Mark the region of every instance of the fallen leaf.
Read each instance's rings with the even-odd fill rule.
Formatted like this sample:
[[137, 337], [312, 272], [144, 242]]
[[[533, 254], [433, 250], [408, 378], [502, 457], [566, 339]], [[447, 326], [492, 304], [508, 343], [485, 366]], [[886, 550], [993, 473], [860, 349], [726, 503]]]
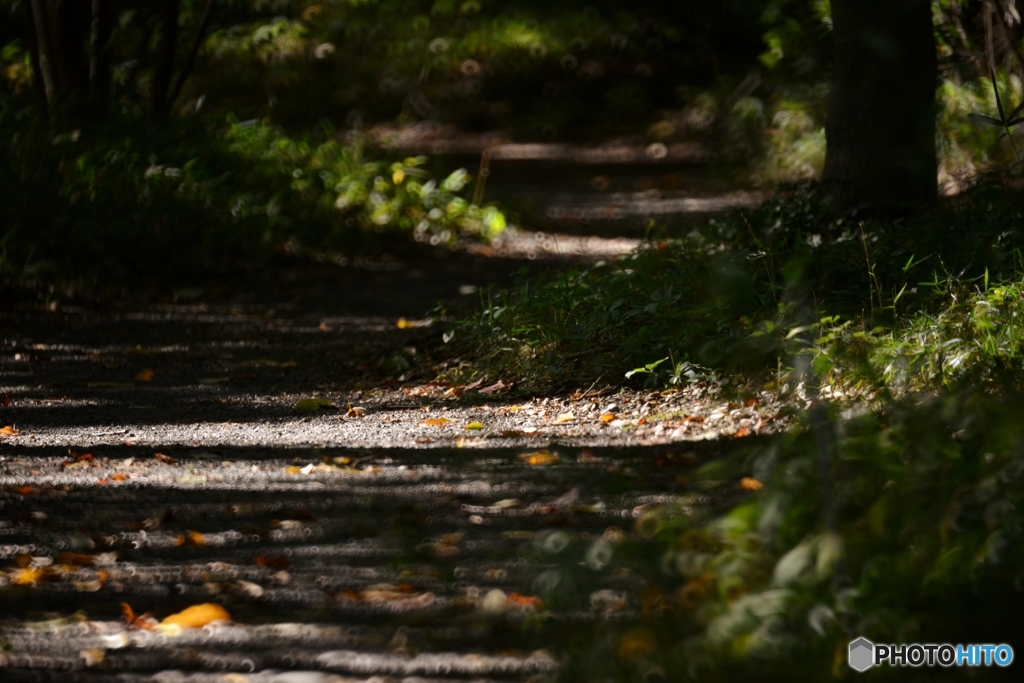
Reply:
[[281, 570], [288, 569], [290, 566], [290, 562], [286, 555], [279, 555], [275, 557], [269, 557], [262, 553], [256, 555], [253, 561], [259, 567], [271, 568]]
[[652, 633], [646, 629], [642, 628], [635, 628], [627, 633], [622, 639], [619, 644], [617, 656], [622, 660], [631, 660], [651, 655], [655, 650], [655, 640]]
[[159, 452], [154, 454], [154, 458], [159, 462], [166, 464], [171, 465], [177, 464], [177, 460], [171, 457]]
[[114, 481], [124, 481], [128, 479], [128, 475], [121, 473], [116, 473], [110, 477]]
[[527, 596], [514, 592], [510, 592], [507, 596], [507, 603], [513, 607], [537, 610], [543, 610], [544, 605], [542, 600], [534, 596]]
[[559, 457], [546, 449], [533, 452], [521, 453], [516, 456], [531, 466], [542, 465], [558, 461]]
[[215, 603], [203, 603], [186, 608], [181, 612], [169, 616], [160, 622], [160, 626], [176, 626], [182, 628], [200, 628], [216, 621], [230, 621], [231, 617], [224, 607]]
[[519, 411], [522, 410], [522, 406], [516, 405], [511, 405], [513, 406], [508, 406], [503, 408], [505, 411], [514, 413]]
[[604, 413], [600, 415], [601, 422], [605, 423], [609, 423], [615, 420], [616, 418], [615, 414], [608, 412], [609, 413]]
[[415, 439], [415, 443], [422, 444], [424, 444], [433, 442], [433, 439], [428, 437], [423, 437]]
[[470, 430], [482, 430], [486, 427], [480, 422], [473, 421], [467, 424], [465, 429]]
[[95, 560], [92, 556], [84, 554], [71, 552], [61, 552], [56, 556], [56, 561], [62, 564], [68, 564], [86, 566], [90, 566], [94, 564]]
[[451, 422], [451, 420], [447, 418], [432, 418], [434, 419], [423, 420], [420, 424], [424, 426], [437, 426], [439, 427], [444, 426]]
[[745, 477], [740, 482], [739, 486], [741, 490], [752, 491], [758, 491], [764, 489], [764, 484], [755, 478]]
[[134, 377], [134, 381], [139, 382], [147, 383], [152, 381], [154, 377], [154, 373], [152, 369], [146, 368], [138, 372]]
[[554, 424], [562, 424], [570, 422], [575, 420], [575, 416], [570, 412], [559, 415], [554, 421]]
[[494, 395], [510, 388], [512, 385], [499, 380], [493, 384], [478, 390], [481, 394]]
[[46, 567], [30, 567], [20, 569], [12, 575], [12, 582], [16, 585], [23, 585], [36, 586], [46, 575]]
[[91, 648], [87, 649], [79, 650], [79, 656], [83, 663], [87, 667], [99, 666], [104, 660], [106, 651], [102, 648]]
[[744, 426], [737, 430], [733, 437], [737, 438], [741, 438], [749, 436], [752, 432], [749, 427]]
[[755, 408], [759, 406], [759, 400], [755, 397], [748, 397], [744, 402], [745, 407], [755, 407]]
[[358, 406], [354, 406], [350, 403], [347, 410], [346, 415], [348, 417], [363, 417], [366, 413], [366, 409], [362, 407]]
[[333, 407], [333, 403], [329, 399], [323, 398], [308, 398], [299, 400], [294, 406], [294, 410], [312, 411], [316, 411], [322, 408], [326, 408]]

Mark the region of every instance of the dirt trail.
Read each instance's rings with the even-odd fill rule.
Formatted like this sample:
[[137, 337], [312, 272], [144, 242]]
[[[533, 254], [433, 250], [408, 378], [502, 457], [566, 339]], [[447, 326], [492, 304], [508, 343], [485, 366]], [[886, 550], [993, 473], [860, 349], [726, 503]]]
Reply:
[[[602, 571], [617, 553], [645, 545], [635, 523], [654, 507], [697, 517], [726, 501], [685, 488], [686, 474], [734, 443], [733, 436], [771, 432], [785, 423], [771, 396], [737, 407], [701, 385], [676, 393], [603, 393], [593, 386], [565, 396], [510, 400], [431, 382], [424, 356], [437, 346], [440, 329], [425, 324], [437, 300], [466, 298], [491, 283], [508, 284], [523, 265], [567, 253], [551, 235], [522, 234], [484, 253], [438, 254], [355, 263], [294, 264], [201, 291], [182, 290], [165, 303], [99, 305], [70, 302], [8, 302], [0, 312], [0, 424], [16, 432], [0, 438], [0, 660], [6, 680], [303, 681], [546, 681], [558, 677], [563, 643], [602, 620], [627, 620], [637, 615], [641, 574]], [[160, 619], [192, 604], [222, 604], [233, 621], [180, 632], [123, 620], [121, 603]], [[579, 254], [598, 259], [623, 251], [622, 241], [585, 238]], [[311, 397], [331, 402], [315, 411], [301, 410]]]

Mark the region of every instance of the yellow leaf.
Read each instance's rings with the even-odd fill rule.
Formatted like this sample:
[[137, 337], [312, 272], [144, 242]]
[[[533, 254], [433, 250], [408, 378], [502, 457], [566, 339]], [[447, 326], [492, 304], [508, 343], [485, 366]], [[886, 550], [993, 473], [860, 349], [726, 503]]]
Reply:
[[13, 577], [13, 583], [17, 585], [26, 585], [35, 586], [41, 581], [44, 576], [44, 568], [40, 567], [26, 567], [14, 573]]
[[637, 628], [630, 631], [623, 637], [619, 644], [618, 651], [619, 658], [623, 660], [630, 660], [651, 655], [655, 650], [655, 644], [653, 635], [645, 629], [641, 628]]
[[479, 422], [474, 421], [467, 424], [465, 429], [470, 430], [481, 430], [485, 428], [483, 424]]
[[139, 382], [148, 382], [152, 381], [154, 377], [154, 373], [152, 369], [146, 368], [137, 373], [134, 378], [134, 381]]
[[0, 428], [0, 436], [15, 436], [20, 434], [20, 431], [16, 429], [12, 426], [8, 425]]
[[575, 416], [570, 412], [559, 415], [554, 422], [556, 424], [561, 424], [569, 422], [575, 420]]
[[739, 485], [741, 490], [752, 491], [758, 491], [764, 489], [764, 484], [755, 478], [746, 477], [741, 480]]
[[615, 420], [616, 416], [612, 413], [605, 413], [600, 415], [601, 422], [605, 423], [609, 423]]
[[289, 466], [286, 470], [287, 475], [288, 474], [300, 474], [301, 472], [301, 468], [297, 466]]
[[203, 603], [186, 608], [181, 612], [169, 616], [159, 623], [163, 626], [177, 626], [181, 628], [200, 628], [216, 621], [230, 621], [231, 617], [224, 607], [215, 603]]
[[400, 185], [403, 181], [405, 177], [405, 172], [401, 169], [396, 169], [392, 175], [392, 179], [395, 185]]
[[404, 318], [400, 318], [397, 322], [397, 327], [400, 329], [407, 329], [413, 326], [408, 320]]
[[518, 454], [518, 458], [525, 461], [527, 464], [532, 466], [548, 464], [559, 460], [558, 456], [545, 449], [537, 451]]
[[332, 403], [329, 399], [321, 398], [310, 398], [300, 400], [295, 404], [294, 409], [308, 411], [316, 411], [323, 407], [333, 407]]
[[429, 419], [421, 422], [421, 425], [428, 426], [438, 426], [438, 427], [446, 425], [451, 421], [447, 418], [436, 418], [432, 419]]

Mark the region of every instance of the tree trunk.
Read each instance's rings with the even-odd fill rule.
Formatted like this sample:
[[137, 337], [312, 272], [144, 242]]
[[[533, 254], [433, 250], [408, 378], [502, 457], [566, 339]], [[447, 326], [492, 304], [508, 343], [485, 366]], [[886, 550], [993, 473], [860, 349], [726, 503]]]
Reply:
[[935, 147], [935, 91], [939, 80], [930, 0], [831, 0], [835, 49], [834, 69], [826, 129], [827, 151], [822, 183], [827, 196], [838, 212], [860, 207], [873, 214], [900, 215], [934, 204], [937, 198], [937, 165]]
[[111, 34], [111, 14], [109, 0], [92, 0], [92, 15], [91, 19], [89, 76], [91, 97], [94, 105], [101, 111], [106, 109], [110, 88], [110, 60], [108, 46]]
[[178, 36], [179, 0], [160, 0], [159, 7], [160, 31], [160, 38], [157, 50], [156, 61], [152, 86], [152, 103], [153, 111], [158, 114], [166, 114], [170, 107], [169, 95], [177, 48]]

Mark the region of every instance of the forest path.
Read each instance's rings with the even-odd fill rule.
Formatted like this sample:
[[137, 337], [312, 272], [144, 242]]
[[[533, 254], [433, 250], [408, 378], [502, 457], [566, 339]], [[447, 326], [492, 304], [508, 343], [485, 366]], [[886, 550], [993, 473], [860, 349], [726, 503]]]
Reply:
[[[625, 248], [618, 238], [523, 233], [483, 253], [437, 252], [345, 264], [293, 262], [200, 291], [181, 290], [174, 300], [148, 303], [12, 302], [0, 310], [0, 425], [13, 427], [0, 441], [0, 661], [8, 680], [299, 681], [543, 681], [558, 678], [564, 653], [592, 641], [601, 624], [626, 624], [638, 616], [646, 577], [640, 567], [656, 564], [646, 513], [701, 518], [744, 493], [737, 487], [712, 495], [692, 487], [690, 472], [735, 445], [734, 435], [768, 433], [784, 427], [779, 406], [769, 394], [738, 407], [702, 384], [676, 392], [625, 391], [613, 394], [588, 386], [568, 395], [515, 399], [432, 381], [424, 357], [439, 345], [440, 330], [425, 315], [439, 299], [469, 298], [487, 284], [510, 284], [521, 266], [547, 267], [573, 254], [559, 244], [583, 244], [576, 258], [606, 258]], [[126, 623], [121, 602], [158, 620], [191, 605], [216, 602], [227, 610], [232, 622], [176, 632], [143, 619]], [[302, 410], [308, 398], [331, 401], [317, 410]]]

